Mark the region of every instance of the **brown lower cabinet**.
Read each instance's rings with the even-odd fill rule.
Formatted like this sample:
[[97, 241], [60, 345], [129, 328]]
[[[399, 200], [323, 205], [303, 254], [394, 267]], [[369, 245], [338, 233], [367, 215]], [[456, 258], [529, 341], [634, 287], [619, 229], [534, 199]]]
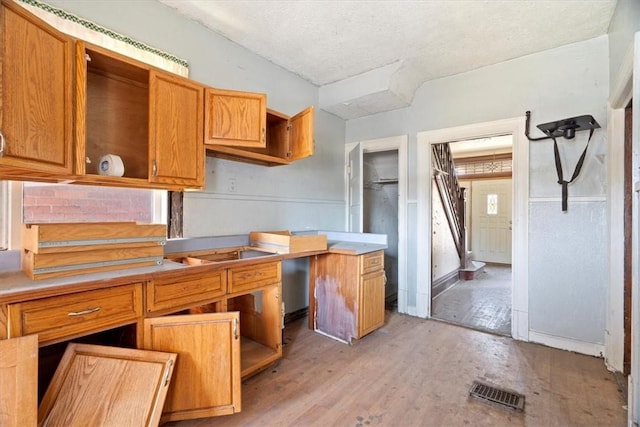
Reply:
[[[7, 313], [6, 319], [0, 318], [0, 323], [6, 324], [7, 338], [38, 334], [40, 350], [63, 345], [68, 341], [107, 336], [109, 332], [117, 331], [117, 336], [129, 335], [126, 345], [144, 349], [178, 354], [160, 422], [208, 417], [235, 413], [241, 411], [241, 379], [260, 371], [282, 357], [281, 260], [253, 260], [223, 267], [211, 264], [152, 274], [150, 280], [120, 281], [109, 287], [94, 289], [84, 283], [82, 291], [12, 303], [0, 308], [0, 314]], [[97, 341], [103, 345], [120, 345], [117, 339], [109, 338], [109, 342]]]
[[313, 256], [310, 261], [310, 282], [309, 287], [310, 303], [309, 327], [318, 332], [344, 342], [351, 343], [352, 339], [359, 339], [384, 325], [385, 315], [385, 287], [384, 252], [381, 250], [359, 255], [331, 253]]

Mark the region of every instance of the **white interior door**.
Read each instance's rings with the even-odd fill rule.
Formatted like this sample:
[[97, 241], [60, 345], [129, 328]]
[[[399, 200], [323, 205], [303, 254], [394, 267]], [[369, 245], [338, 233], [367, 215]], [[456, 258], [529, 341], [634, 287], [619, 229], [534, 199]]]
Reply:
[[349, 175], [349, 232], [363, 232], [363, 177], [363, 155], [361, 145], [357, 144], [349, 154], [349, 165], [348, 169]]
[[472, 215], [472, 244], [473, 260], [496, 263], [511, 264], [512, 232], [512, 183], [511, 179], [472, 181], [471, 209]]

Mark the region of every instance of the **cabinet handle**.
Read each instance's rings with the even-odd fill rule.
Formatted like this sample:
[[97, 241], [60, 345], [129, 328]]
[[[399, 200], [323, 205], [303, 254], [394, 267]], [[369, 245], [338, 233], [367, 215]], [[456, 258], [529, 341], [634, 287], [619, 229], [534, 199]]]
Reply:
[[157, 164], [155, 158], [152, 162], [152, 176], [155, 177], [157, 176]]
[[75, 317], [82, 316], [100, 311], [102, 307], [95, 307], [89, 309], [76, 312], [69, 312], [68, 315], [70, 317]]
[[262, 129], [262, 142], [265, 143], [266, 133], [266, 131], [264, 127]]
[[163, 386], [166, 387], [169, 385], [169, 377], [171, 372], [171, 368], [173, 364], [173, 362], [172, 360], [168, 360], [163, 380]]
[[1, 130], [0, 132], [0, 157], [3, 157], [5, 152], [6, 146], [6, 140]]
[[233, 331], [234, 339], [239, 339], [238, 323], [238, 319], [234, 317], [233, 322]]

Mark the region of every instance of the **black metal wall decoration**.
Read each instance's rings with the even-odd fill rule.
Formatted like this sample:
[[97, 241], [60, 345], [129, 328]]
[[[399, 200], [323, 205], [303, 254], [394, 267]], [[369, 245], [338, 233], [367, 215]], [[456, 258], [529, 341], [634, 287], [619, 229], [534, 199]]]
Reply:
[[[588, 147], [595, 129], [601, 127], [591, 115], [584, 115], [542, 124], [537, 126], [541, 131], [545, 133], [546, 137], [532, 138], [529, 135], [530, 121], [530, 111], [526, 111], [526, 120], [525, 135], [531, 141], [537, 141], [551, 139], [554, 141], [554, 152], [555, 164], [558, 180], [557, 182], [562, 186], [562, 211], [567, 211], [568, 189], [568, 185], [574, 181], [579, 175], [584, 162]], [[567, 139], [573, 139], [577, 131], [589, 130], [589, 137], [586, 145], [577, 163], [571, 178], [568, 182], [563, 176], [563, 170], [558, 148], [557, 137], [563, 137]]]

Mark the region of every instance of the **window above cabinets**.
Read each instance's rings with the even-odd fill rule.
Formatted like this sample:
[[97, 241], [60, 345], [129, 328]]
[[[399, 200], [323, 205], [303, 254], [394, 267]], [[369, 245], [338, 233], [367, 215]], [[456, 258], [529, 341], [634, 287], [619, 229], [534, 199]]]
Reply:
[[131, 221], [143, 224], [167, 224], [167, 191], [159, 190], [119, 188], [100, 186], [88, 186], [65, 184], [24, 183], [4, 181], [0, 182], [0, 247], [13, 250], [20, 249], [20, 231], [23, 224], [79, 222], [124, 222]]

